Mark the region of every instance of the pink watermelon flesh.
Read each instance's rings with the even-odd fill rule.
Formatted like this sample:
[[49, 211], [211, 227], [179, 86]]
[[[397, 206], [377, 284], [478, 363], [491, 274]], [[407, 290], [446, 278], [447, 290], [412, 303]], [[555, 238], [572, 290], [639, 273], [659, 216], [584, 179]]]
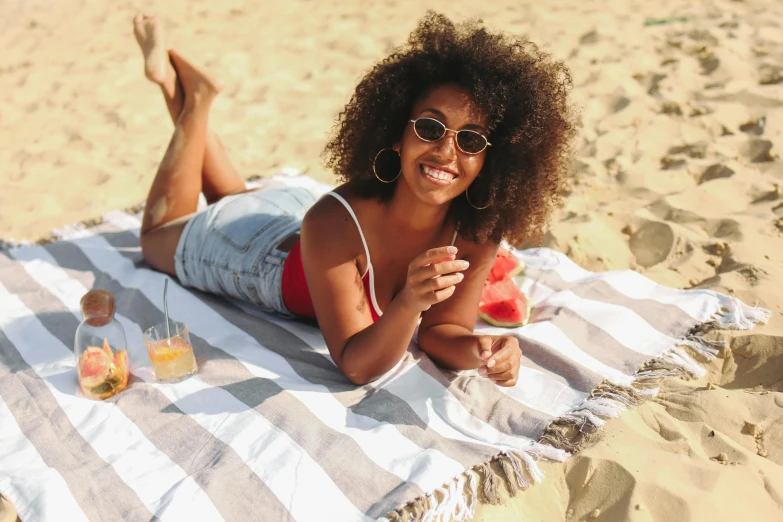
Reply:
[[497, 282], [502, 280], [506, 277], [510, 278], [518, 274], [524, 269], [524, 265], [515, 255], [505, 248], [501, 247], [498, 251], [495, 261], [488, 277], [488, 281], [493, 282]]
[[519, 298], [489, 303], [480, 306], [478, 314], [485, 321], [493, 326], [504, 327], [515, 327], [525, 325], [529, 318], [529, 311], [526, 300], [523, 296]]
[[488, 323], [500, 327], [514, 327], [526, 324], [530, 313], [528, 301], [525, 295], [510, 278], [507, 277], [499, 281], [492, 283], [487, 282], [484, 287], [479, 306], [479, 316]]
[[504, 278], [496, 282], [487, 282], [484, 286], [481, 297], [480, 304], [492, 303], [502, 301], [510, 300], [519, 296], [521, 292], [512, 279], [508, 278]]

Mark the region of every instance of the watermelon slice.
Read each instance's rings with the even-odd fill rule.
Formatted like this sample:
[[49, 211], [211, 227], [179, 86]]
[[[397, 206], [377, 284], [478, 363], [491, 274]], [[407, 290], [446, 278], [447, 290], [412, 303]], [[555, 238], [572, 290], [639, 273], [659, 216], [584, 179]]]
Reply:
[[529, 310], [526, 299], [524, 297], [485, 304], [479, 307], [478, 316], [493, 326], [511, 328], [525, 325], [529, 319]]
[[487, 280], [492, 283], [500, 281], [506, 278], [512, 278], [521, 272], [525, 269], [524, 263], [517, 258], [513, 253], [504, 247], [500, 247], [497, 254], [495, 261], [491, 269]]
[[526, 296], [508, 276], [498, 281], [494, 282], [487, 281], [483, 290], [478, 312], [479, 317], [491, 325], [501, 327], [515, 327], [524, 325], [529, 321], [530, 309]]
[[521, 292], [514, 281], [508, 277], [495, 282], [485, 282], [480, 301], [480, 305], [484, 304], [513, 299], [519, 296]]

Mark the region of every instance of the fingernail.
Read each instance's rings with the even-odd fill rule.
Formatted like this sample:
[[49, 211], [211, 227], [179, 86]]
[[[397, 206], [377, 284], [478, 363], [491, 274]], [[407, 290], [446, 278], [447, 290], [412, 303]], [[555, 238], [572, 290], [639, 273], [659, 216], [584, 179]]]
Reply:
[[447, 248], [447, 252], [453, 254], [457, 252], [459, 250], [454, 246], [450, 246], [448, 247]]
[[481, 357], [482, 359], [486, 359], [490, 357], [491, 356], [491, 352], [490, 351], [486, 351], [481, 353]]
[[495, 364], [496, 361], [493, 359], [488, 362], [487, 365], [488, 368], [492, 368]]
[[460, 262], [459, 260], [459, 267], [465, 269], [467, 269], [470, 265], [468, 261], [461, 260]]
[[478, 374], [484, 377], [486, 377], [487, 373], [487, 371], [486, 367], [482, 366], [478, 368]]
[[460, 281], [463, 279], [464, 279], [464, 274], [460, 273], [457, 273], [457, 276]]

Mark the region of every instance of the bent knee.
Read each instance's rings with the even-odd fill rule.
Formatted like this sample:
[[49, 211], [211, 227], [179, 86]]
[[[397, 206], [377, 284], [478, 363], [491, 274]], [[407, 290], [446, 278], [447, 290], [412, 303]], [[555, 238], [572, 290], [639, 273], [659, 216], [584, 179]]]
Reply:
[[140, 240], [141, 252], [147, 264], [154, 269], [174, 276], [176, 275], [175, 262], [174, 258], [181, 233], [181, 230], [178, 231], [163, 227], [140, 233]]

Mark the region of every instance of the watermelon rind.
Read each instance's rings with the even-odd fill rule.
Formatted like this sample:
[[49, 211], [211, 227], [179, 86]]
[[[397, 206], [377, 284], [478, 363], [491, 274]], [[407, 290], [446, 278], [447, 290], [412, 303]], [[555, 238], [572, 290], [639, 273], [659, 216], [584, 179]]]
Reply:
[[491, 325], [496, 327], [507, 328], [515, 328], [525, 326], [529, 323], [533, 308], [532, 306], [528, 306], [528, 312], [525, 321], [521, 323], [507, 323], [495, 321], [485, 314], [479, 311], [478, 316], [487, 323]]
[[517, 258], [519, 265], [518, 265], [507, 274], [508, 277], [512, 278], [518, 275], [524, 271], [526, 267], [525, 263], [520, 260]]
[[490, 316], [484, 312], [480, 310], [478, 312], [478, 316], [487, 323], [493, 326], [505, 328], [512, 328], [521, 327], [527, 325], [529, 322], [533, 307], [528, 304], [527, 308], [527, 312], [525, 318], [522, 322], [505, 322], [494, 319]]

